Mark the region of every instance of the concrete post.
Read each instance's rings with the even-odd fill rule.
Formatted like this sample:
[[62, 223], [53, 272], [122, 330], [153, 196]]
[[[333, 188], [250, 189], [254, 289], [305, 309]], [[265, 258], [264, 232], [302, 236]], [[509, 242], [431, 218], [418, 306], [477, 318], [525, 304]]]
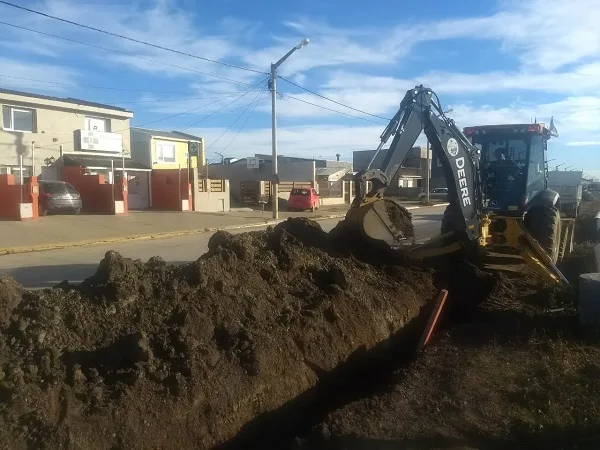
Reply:
[[586, 325], [595, 325], [600, 323], [600, 273], [580, 274], [579, 285], [579, 319], [581, 324]]

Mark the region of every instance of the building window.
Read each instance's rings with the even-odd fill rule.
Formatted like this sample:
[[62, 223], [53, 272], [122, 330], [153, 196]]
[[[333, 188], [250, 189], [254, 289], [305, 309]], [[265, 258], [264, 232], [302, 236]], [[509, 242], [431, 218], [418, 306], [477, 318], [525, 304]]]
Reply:
[[172, 143], [156, 143], [157, 162], [162, 163], [176, 163], [176, 145]]
[[109, 119], [93, 117], [85, 117], [85, 129], [89, 131], [110, 132], [110, 121]]
[[2, 106], [3, 120], [3, 129], [13, 131], [34, 132], [34, 111], [30, 109], [17, 108], [10, 106]]

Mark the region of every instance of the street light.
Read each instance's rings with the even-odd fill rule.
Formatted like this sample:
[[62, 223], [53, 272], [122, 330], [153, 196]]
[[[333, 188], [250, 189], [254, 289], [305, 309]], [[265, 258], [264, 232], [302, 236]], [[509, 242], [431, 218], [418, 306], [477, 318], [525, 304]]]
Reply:
[[305, 38], [288, 52], [280, 59], [275, 63], [271, 63], [269, 86], [272, 94], [272, 167], [273, 169], [271, 185], [272, 192], [273, 218], [278, 220], [278, 173], [277, 150], [277, 136], [276, 113], [276, 72], [280, 65], [292, 55], [296, 51], [309, 44], [309, 39]]
[[[429, 203], [430, 201], [430, 190], [431, 166], [430, 143], [427, 138], [427, 145], [426, 168], [426, 182], [425, 186], [426, 196], [426, 202]], [[442, 114], [447, 114], [453, 112], [452, 108], [442, 112]]]

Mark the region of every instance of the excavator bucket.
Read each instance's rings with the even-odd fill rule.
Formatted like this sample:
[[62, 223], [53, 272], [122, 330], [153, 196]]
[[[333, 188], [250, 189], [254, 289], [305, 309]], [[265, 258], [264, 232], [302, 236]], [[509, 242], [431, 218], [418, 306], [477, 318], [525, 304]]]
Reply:
[[358, 206], [352, 206], [348, 211], [346, 215], [346, 220], [354, 225], [367, 237], [392, 243], [413, 237], [413, 229], [410, 213], [404, 208], [398, 205], [391, 200], [383, 199], [378, 199], [362, 203]]

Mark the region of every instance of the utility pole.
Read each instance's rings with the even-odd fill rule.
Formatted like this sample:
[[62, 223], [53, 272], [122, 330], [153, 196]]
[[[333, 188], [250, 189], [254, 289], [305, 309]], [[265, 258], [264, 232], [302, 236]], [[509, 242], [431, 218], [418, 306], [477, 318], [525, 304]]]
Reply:
[[277, 76], [276, 72], [280, 65], [296, 51], [309, 44], [309, 39], [306, 38], [293, 48], [276, 63], [271, 63], [270, 72], [269, 88], [272, 94], [272, 179], [271, 184], [272, 198], [273, 218], [278, 220], [278, 166], [277, 143], [276, 107], [276, 80]]

